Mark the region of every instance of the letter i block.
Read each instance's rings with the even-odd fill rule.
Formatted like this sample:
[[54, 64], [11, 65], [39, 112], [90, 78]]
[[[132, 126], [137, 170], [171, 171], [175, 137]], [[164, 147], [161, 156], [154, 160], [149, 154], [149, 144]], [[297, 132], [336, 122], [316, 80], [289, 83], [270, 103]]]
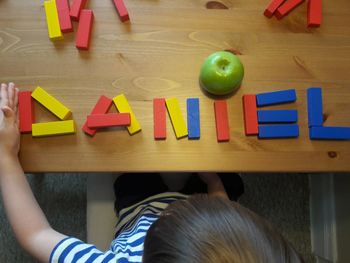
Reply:
[[191, 139], [200, 139], [200, 118], [199, 99], [197, 98], [191, 98], [187, 99], [187, 114], [188, 134], [188, 138]]
[[71, 23], [69, 4], [68, 0], [56, 0], [57, 9], [58, 13], [60, 26], [61, 30], [63, 33], [72, 32], [73, 30], [72, 21]]
[[308, 5], [308, 27], [318, 27], [321, 25], [322, 15], [322, 0], [309, 0]]
[[[112, 105], [113, 101], [109, 98], [105, 96], [102, 95], [99, 99], [95, 106], [91, 112], [90, 115], [99, 114], [103, 114], [107, 113]], [[87, 121], [86, 121], [82, 129], [87, 134], [91, 136], [93, 136], [95, 135], [97, 131], [96, 129], [92, 129], [87, 126]]]
[[32, 123], [35, 122], [34, 117], [34, 105], [32, 101], [31, 93], [33, 93], [30, 91], [21, 91], [19, 92], [18, 103], [19, 110], [20, 128], [20, 132], [23, 133], [30, 133], [32, 130]]
[[126, 8], [123, 0], [113, 0], [117, 11], [121, 21], [124, 22], [128, 21], [129, 20], [129, 16], [128, 12]]
[[220, 142], [229, 141], [230, 139], [230, 133], [228, 115], [227, 102], [222, 100], [222, 101], [214, 101], [215, 117], [216, 122], [217, 140]]
[[58, 135], [62, 135], [71, 134], [75, 133], [75, 125], [73, 120], [69, 120], [65, 121], [59, 121], [44, 123], [38, 123], [32, 124], [32, 136], [35, 137], [53, 136]]
[[141, 127], [138, 121], [129, 104], [124, 94], [121, 94], [112, 99], [117, 108], [120, 113], [130, 113], [130, 117], [131, 121], [130, 126], [127, 127], [128, 131], [129, 131], [130, 135], [132, 135], [140, 131], [141, 131]]
[[33, 91], [31, 96], [46, 108], [52, 113], [62, 120], [65, 120], [70, 117], [71, 113], [70, 109], [69, 109], [60, 102], [55, 98], [44, 90], [43, 88], [39, 87], [38, 87]]
[[256, 99], [256, 95], [250, 94], [252, 95], [244, 95], [243, 98], [243, 112], [244, 116], [245, 132], [246, 135], [257, 135], [258, 133], [258, 121], [257, 110]]
[[188, 136], [188, 132], [186, 124], [182, 114], [181, 111], [178, 99], [174, 98], [169, 98], [171, 99], [166, 99], [166, 104], [168, 111], [172, 124], [175, 134], [178, 140], [179, 139]]
[[166, 103], [164, 98], [157, 98], [153, 100], [153, 104], [154, 124], [154, 138], [159, 140], [162, 139], [166, 139]]
[[49, 0], [44, 2], [44, 6], [46, 15], [46, 19], [48, 28], [48, 32], [50, 40], [55, 41], [53, 40], [63, 39], [62, 33], [60, 27], [58, 14], [57, 10], [56, 1], [54, 0]]
[[81, 10], [85, 7], [87, 0], [74, 0], [71, 6], [70, 12], [70, 16], [71, 16], [73, 20], [78, 21], [81, 13]]
[[80, 19], [77, 32], [76, 44], [76, 48], [84, 50], [88, 50], [90, 45], [91, 34], [94, 17], [92, 10], [85, 9], [81, 11]]

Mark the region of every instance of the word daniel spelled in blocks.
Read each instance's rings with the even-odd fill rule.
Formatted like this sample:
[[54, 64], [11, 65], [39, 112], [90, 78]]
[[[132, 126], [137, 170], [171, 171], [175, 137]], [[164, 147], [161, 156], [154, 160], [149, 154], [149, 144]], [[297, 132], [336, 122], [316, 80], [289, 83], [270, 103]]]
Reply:
[[[243, 112], [246, 136], [257, 135], [259, 139], [295, 138], [299, 136], [298, 117], [298, 110], [262, 110], [257, 108], [279, 104], [296, 102], [296, 90], [284, 90], [265, 93], [243, 95]], [[20, 129], [22, 133], [32, 132], [34, 137], [70, 134], [75, 133], [74, 120], [68, 120], [71, 112], [68, 108], [41, 87], [37, 87], [33, 92], [23, 90], [19, 94], [19, 115], [21, 122]], [[154, 134], [154, 139], [166, 139], [166, 109], [167, 109], [175, 134], [178, 139], [188, 136], [189, 139], [200, 139], [200, 115], [198, 98], [188, 98], [187, 103], [187, 124], [182, 114], [179, 102], [176, 98], [155, 98], [153, 102]], [[125, 96], [121, 94], [112, 99], [105, 96], [100, 97], [87, 119], [82, 131], [93, 137], [99, 129], [108, 127], [121, 126], [126, 127], [131, 135], [141, 131], [141, 127], [130, 105]], [[308, 126], [311, 140], [350, 140], [350, 127], [327, 127], [323, 125], [322, 98], [322, 88], [309, 88], [307, 92], [308, 110]], [[213, 101], [218, 142], [230, 141], [229, 117], [226, 100]], [[40, 123], [34, 123], [33, 98], [61, 120], [56, 122]], [[113, 103], [114, 103], [119, 113], [108, 113]]]

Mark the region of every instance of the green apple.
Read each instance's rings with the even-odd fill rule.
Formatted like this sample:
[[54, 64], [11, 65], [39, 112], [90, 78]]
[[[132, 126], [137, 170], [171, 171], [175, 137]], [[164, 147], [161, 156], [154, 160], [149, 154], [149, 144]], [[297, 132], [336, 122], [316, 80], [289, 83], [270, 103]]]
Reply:
[[200, 77], [200, 83], [202, 87], [208, 92], [214, 95], [226, 95], [231, 93], [240, 87], [244, 74], [244, 69], [242, 64], [239, 58], [235, 55], [230, 52], [224, 51], [220, 51], [212, 54], [206, 59], [201, 68]]

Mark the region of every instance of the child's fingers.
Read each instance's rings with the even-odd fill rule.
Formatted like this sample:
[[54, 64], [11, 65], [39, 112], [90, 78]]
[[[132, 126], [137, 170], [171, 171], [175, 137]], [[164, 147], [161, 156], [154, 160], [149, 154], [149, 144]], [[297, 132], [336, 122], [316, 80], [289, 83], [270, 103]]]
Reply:
[[14, 116], [14, 112], [9, 106], [5, 106], [0, 109], [3, 111], [5, 117], [8, 118], [12, 118]]
[[8, 100], [7, 85], [3, 83], [1, 84], [0, 99], [0, 107], [3, 107], [8, 105]]
[[14, 101], [14, 111], [17, 116], [18, 113], [18, 102], [19, 92], [18, 88], [15, 88]]
[[15, 84], [11, 82], [8, 85], [8, 106], [12, 109], [14, 108], [14, 104], [15, 92]]

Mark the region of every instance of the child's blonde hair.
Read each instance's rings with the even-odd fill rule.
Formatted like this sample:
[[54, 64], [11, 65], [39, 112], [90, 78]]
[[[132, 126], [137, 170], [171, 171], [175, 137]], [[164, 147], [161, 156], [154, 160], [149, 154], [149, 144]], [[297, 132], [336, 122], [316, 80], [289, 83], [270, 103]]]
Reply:
[[254, 263], [285, 263], [299, 263], [303, 261], [293, 247], [265, 220], [253, 212], [234, 202], [218, 197], [210, 197], [206, 195], [196, 195], [185, 201], [177, 201], [168, 206], [159, 219], [152, 225], [147, 234], [144, 245], [143, 263]]

